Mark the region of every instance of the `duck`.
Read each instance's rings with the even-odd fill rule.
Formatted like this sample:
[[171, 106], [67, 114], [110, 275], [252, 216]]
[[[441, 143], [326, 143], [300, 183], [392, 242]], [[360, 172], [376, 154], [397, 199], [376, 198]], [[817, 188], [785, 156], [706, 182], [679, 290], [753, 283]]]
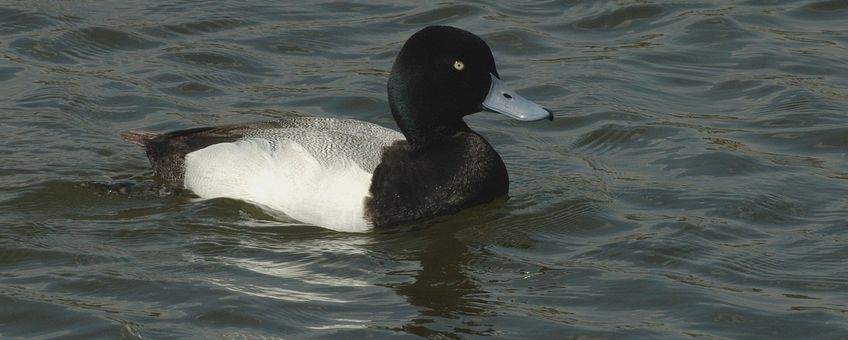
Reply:
[[507, 87], [498, 73], [491, 49], [481, 37], [462, 29], [448, 26], [428, 26], [412, 34], [400, 49], [393, 64], [387, 84], [388, 105], [399, 131], [369, 122], [344, 118], [298, 116], [269, 121], [189, 129], [163, 133], [132, 130], [121, 133], [123, 140], [143, 147], [156, 176], [168, 185], [190, 191], [202, 199], [227, 198], [245, 201], [304, 223], [342, 232], [365, 232], [450, 214], [506, 196], [509, 189], [509, 177], [504, 161], [488, 141], [469, 127], [462, 118], [483, 111], [499, 113], [521, 121], [553, 120], [553, 112], [521, 96]]

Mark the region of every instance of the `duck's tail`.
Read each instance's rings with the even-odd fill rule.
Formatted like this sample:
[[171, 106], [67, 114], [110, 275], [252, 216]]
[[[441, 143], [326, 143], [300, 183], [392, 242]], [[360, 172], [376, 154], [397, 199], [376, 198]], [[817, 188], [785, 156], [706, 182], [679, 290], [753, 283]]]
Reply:
[[147, 146], [148, 142], [155, 138], [159, 136], [159, 134], [149, 132], [133, 130], [125, 131], [120, 133], [121, 138], [130, 143], [142, 146]]

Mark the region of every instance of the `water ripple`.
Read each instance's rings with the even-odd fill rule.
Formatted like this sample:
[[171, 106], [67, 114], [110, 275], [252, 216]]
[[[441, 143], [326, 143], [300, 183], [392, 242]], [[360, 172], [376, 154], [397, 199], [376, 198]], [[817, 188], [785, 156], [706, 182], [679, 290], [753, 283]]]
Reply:
[[626, 7], [618, 8], [614, 10], [608, 11], [599, 15], [582, 20], [575, 25], [578, 27], [588, 29], [616, 29], [627, 28], [633, 22], [642, 19], [648, 19], [665, 13], [663, 7], [656, 5], [636, 5]]
[[54, 25], [54, 18], [39, 12], [30, 10], [25, 10], [14, 8], [0, 8], [0, 34], [22, 33], [45, 28]]
[[45, 61], [61, 64], [71, 64], [83, 61], [91, 61], [104, 54], [122, 51], [131, 51], [141, 49], [148, 49], [158, 47], [159, 43], [146, 39], [141, 36], [115, 29], [99, 27], [87, 27], [53, 37], [36, 39], [30, 38], [21, 38], [11, 42], [10, 46], [14, 48], [20, 53]]
[[400, 24], [410, 26], [419, 27], [417, 26], [445, 23], [457, 20], [458, 19], [470, 17], [481, 11], [477, 6], [467, 5], [453, 5], [451, 6], [440, 6], [436, 8], [429, 9], [408, 15], [398, 20]]

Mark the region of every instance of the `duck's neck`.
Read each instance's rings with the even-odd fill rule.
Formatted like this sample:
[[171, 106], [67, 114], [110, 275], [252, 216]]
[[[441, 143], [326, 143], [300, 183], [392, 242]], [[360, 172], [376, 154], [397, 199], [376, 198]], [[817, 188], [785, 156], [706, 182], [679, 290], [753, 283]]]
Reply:
[[422, 149], [444, 144], [454, 140], [452, 137], [463, 132], [473, 132], [464, 122], [460, 125], [444, 125], [421, 128], [400, 127], [408, 143], [416, 149]]
[[427, 112], [417, 112], [413, 109], [407, 108], [399, 108], [391, 104], [392, 114], [398, 126], [410, 145], [417, 147], [424, 147], [445, 142], [458, 133], [471, 131], [467, 124], [459, 117], [446, 114], [440, 114], [437, 106], [430, 107], [434, 110]]

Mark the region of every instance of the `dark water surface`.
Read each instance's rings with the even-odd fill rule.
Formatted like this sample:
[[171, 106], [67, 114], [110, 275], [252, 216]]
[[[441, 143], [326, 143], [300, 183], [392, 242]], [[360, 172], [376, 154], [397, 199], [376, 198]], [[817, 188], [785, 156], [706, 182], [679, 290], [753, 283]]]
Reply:
[[[848, 338], [848, 1], [773, 1], [687, 1], [367, 2], [3, 1], [0, 5], [0, 306], [0, 338], [356, 338], [360, 337], [501, 338]], [[394, 127], [385, 100], [385, 83], [392, 61], [405, 38], [431, 23], [455, 25], [479, 34], [492, 46], [501, 73], [512, 89], [558, 112], [554, 122], [519, 123], [498, 115], [480, 114], [467, 119], [503, 155], [511, 176], [511, 198], [397, 230], [359, 234], [338, 233], [273, 217], [248, 204], [222, 199], [205, 201], [157, 187], [142, 150], [119, 140], [118, 131], [129, 129], [164, 131], [195, 126], [268, 120], [287, 115], [351, 117]]]

